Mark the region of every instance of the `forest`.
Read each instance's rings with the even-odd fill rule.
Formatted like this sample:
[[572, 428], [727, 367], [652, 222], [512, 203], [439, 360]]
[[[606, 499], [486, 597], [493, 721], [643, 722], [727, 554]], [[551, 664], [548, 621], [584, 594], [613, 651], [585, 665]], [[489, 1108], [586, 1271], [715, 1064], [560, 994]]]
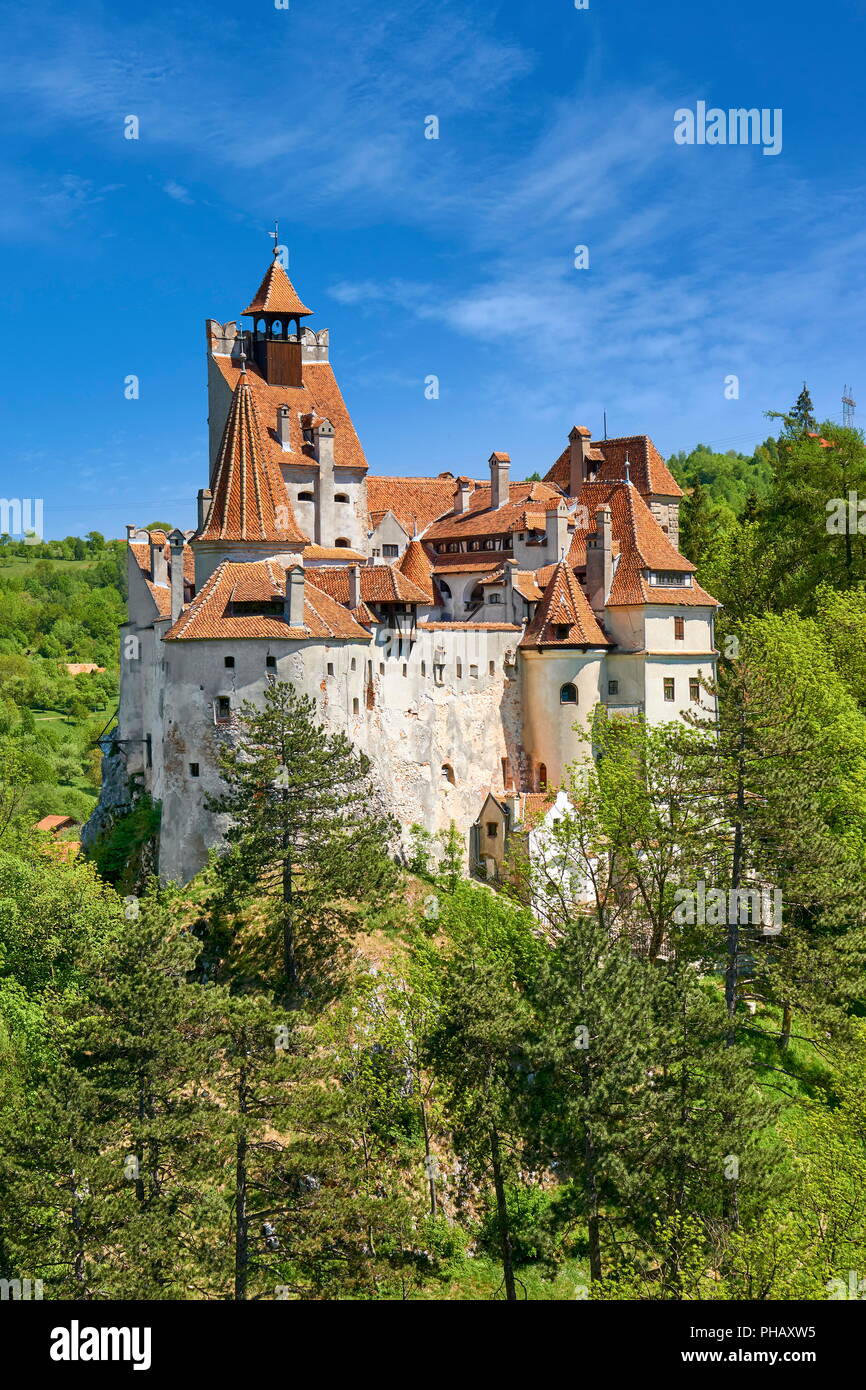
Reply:
[[[0, 542], [0, 1279], [41, 1280], [46, 1300], [820, 1300], [861, 1296], [850, 1273], [866, 1269], [866, 903], [866, 535], [827, 530], [828, 503], [866, 490], [866, 445], [859, 431], [814, 419], [807, 388], [751, 457], [699, 447], [669, 460], [684, 490], [680, 545], [723, 606], [718, 616], [718, 719], [657, 726], [594, 711], [591, 758], [570, 771], [570, 810], [532, 863], [515, 851], [499, 889], [465, 877], [459, 835], [413, 832], [411, 852], [395, 853], [399, 835], [360, 752], [316, 723], [314, 706], [285, 682], [271, 684], [263, 708], [244, 707], [238, 740], [222, 752], [223, 793], [212, 805], [231, 825], [225, 844], [188, 886], [160, 886], [140, 850], [160, 814], [145, 798], [82, 856], [32, 827], [48, 810], [85, 818], [99, 789], [99, 736], [116, 709], [117, 627], [124, 617], [123, 547], [100, 536], [34, 545]], [[756, 905], [760, 888], [779, 906], [771, 924]], [[105, 668], [72, 677], [67, 662]]]

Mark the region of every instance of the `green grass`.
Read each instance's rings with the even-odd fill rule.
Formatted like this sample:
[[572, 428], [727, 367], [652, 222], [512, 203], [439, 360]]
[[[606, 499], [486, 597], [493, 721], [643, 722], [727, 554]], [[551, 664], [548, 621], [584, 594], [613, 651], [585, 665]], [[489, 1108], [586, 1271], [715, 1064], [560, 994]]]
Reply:
[[0, 560], [0, 571], [7, 571], [13, 573], [26, 573], [34, 568], [38, 564], [48, 564], [55, 568], [63, 570], [77, 570], [92, 569], [97, 563], [96, 559], [75, 560], [47, 559], [40, 557], [2, 556]]
[[[504, 1290], [501, 1264], [484, 1256], [463, 1260], [451, 1277], [438, 1284], [432, 1284], [413, 1296], [420, 1301], [504, 1301]], [[553, 1279], [549, 1278], [541, 1268], [533, 1265], [520, 1267], [515, 1272], [518, 1298], [527, 1301], [573, 1301], [579, 1297], [586, 1297], [580, 1291], [589, 1287], [588, 1267], [585, 1261], [573, 1259], [564, 1262]]]

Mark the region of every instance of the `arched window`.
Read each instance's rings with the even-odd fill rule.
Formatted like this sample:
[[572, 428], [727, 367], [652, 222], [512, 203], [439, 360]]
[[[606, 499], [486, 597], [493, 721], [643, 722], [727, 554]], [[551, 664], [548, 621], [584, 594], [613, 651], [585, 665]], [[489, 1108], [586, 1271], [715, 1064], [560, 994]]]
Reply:
[[348, 495], [344, 493], [337, 493], [334, 498], [335, 502], [342, 503], [348, 503], [350, 500]]
[[439, 580], [438, 585], [440, 591], [443, 597], [450, 598], [452, 597], [450, 586], [445, 581]]
[[545, 764], [541, 763], [538, 768], [538, 787], [539, 791], [543, 791], [547, 789], [547, 770]]
[[572, 683], [566, 683], [561, 686], [560, 691], [560, 704], [577, 704], [578, 700], [577, 687]]
[[308, 491], [303, 491], [298, 493], [298, 501], [309, 501], [311, 502], [315, 500], [313, 492]]
[[441, 772], [442, 780], [447, 782], [453, 786], [455, 783], [455, 778], [453, 769], [451, 765], [446, 763], [442, 765]]
[[350, 542], [348, 538], [342, 537], [337, 537], [335, 540], [335, 547], [348, 548], [350, 547]]

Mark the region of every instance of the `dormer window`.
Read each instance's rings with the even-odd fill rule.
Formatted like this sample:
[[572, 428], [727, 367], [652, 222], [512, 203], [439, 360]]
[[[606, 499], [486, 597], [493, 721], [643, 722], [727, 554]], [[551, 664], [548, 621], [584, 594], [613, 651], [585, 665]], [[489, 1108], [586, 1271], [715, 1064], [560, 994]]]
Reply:
[[334, 497], [334, 501], [338, 503], [349, 503], [350, 499], [348, 495], [344, 493], [337, 493]]
[[314, 495], [311, 491], [303, 491], [298, 493], [298, 502], [312, 502], [315, 500]]
[[660, 571], [648, 571], [648, 581], [651, 586], [660, 587], [690, 587], [692, 582], [692, 575], [688, 572]]
[[231, 615], [235, 617], [242, 616], [259, 616], [280, 617], [284, 615], [285, 607], [284, 600], [280, 597], [271, 600], [233, 601], [231, 605]]

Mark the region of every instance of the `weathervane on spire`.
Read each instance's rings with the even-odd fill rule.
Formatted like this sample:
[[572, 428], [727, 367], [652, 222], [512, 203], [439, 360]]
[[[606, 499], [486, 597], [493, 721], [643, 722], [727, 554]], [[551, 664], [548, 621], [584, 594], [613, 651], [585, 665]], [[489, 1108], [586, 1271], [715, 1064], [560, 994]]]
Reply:
[[630, 461], [627, 454], [626, 455], [624, 463], [625, 481], [627, 484], [631, 484], [630, 471]]
[[278, 255], [279, 249], [279, 225], [278, 220], [275, 219], [274, 230], [268, 232], [268, 235], [273, 238], [274, 243], [273, 254], [275, 258]]

